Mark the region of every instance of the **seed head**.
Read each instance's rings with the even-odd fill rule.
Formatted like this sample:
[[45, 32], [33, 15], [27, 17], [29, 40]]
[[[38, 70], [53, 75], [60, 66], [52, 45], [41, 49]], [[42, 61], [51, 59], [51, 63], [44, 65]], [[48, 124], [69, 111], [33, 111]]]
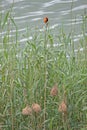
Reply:
[[22, 110], [22, 114], [25, 115], [32, 115], [32, 109], [28, 106], [27, 106]]
[[35, 113], [39, 113], [41, 110], [41, 108], [39, 104], [35, 103], [33, 105], [32, 103], [32, 108]]
[[51, 90], [50, 93], [51, 96], [57, 96], [58, 92], [57, 84], [55, 84]]
[[45, 22], [43, 23], [47, 23], [48, 21], [48, 17], [44, 17], [43, 21]]
[[66, 101], [62, 101], [60, 105], [59, 106], [58, 111], [64, 113], [68, 112], [67, 111], [67, 106], [65, 102]]

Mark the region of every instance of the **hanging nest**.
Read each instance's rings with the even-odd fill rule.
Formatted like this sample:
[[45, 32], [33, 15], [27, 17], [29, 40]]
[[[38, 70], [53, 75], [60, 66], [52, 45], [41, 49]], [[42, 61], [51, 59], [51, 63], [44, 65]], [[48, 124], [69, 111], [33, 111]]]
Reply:
[[59, 106], [58, 111], [64, 113], [68, 112], [67, 111], [67, 106], [65, 102], [66, 101], [62, 101], [60, 105]]
[[22, 115], [32, 115], [32, 109], [28, 106], [27, 106], [23, 109], [22, 110]]
[[41, 108], [39, 104], [35, 103], [33, 103], [32, 106], [32, 110], [36, 113], [37, 113], [41, 112]]
[[50, 93], [51, 96], [57, 96], [58, 94], [58, 88], [56, 83], [51, 90]]

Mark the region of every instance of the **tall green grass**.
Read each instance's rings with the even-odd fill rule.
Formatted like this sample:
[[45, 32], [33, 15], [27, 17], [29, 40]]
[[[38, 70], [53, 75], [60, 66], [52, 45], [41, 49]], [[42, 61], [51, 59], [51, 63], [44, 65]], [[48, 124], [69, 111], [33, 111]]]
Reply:
[[[33, 39], [31, 40], [27, 40], [24, 44], [26, 45], [21, 49], [20, 44], [18, 41], [18, 35], [17, 26], [13, 18], [11, 17], [10, 12], [8, 12], [4, 17], [3, 21], [0, 21], [1, 29], [5, 29], [6, 33], [2, 39], [1, 38], [2, 43], [0, 53], [0, 111], [0, 129], [3, 130], [61, 130], [87, 130], [87, 39], [85, 27], [87, 21], [86, 16], [83, 20], [82, 29], [82, 33], [83, 37], [79, 39], [78, 50], [75, 54], [75, 51], [73, 37], [71, 34], [65, 34], [64, 30], [60, 28], [58, 36], [54, 36], [45, 24], [45, 29], [43, 32], [39, 32], [32, 35]], [[29, 116], [22, 115], [22, 109], [28, 105], [32, 106], [33, 103], [38, 103], [41, 107], [41, 112], [35, 115], [35, 113]], [[65, 116], [64, 113], [58, 111], [60, 104], [65, 99], [67, 103], [67, 112]], [[51, 88], [57, 83], [58, 91], [58, 95], [53, 98], [50, 94]], [[10, 23], [16, 31], [15, 34], [15, 39], [11, 39], [9, 36], [10, 30]], [[29, 37], [30, 32], [29, 34], [26, 30], [25, 36]], [[55, 47], [55, 41], [59, 43]], [[81, 46], [83, 49], [83, 51], [80, 51]]]

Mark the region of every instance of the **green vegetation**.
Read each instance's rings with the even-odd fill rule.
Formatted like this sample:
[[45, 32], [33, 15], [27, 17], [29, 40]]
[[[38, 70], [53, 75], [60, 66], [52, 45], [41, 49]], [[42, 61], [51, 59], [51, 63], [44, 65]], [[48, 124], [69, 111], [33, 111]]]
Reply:
[[[65, 34], [62, 28], [57, 30], [59, 34], [53, 35], [52, 31], [48, 30], [48, 25], [44, 25], [46, 29], [42, 32], [37, 33], [37, 30], [32, 36], [32, 40], [27, 40], [23, 46], [18, 42], [18, 35], [17, 26], [14, 21], [9, 12], [4, 16], [3, 21], [0, 21], [0, 25], [1, 31], [5, 29], [6, 33], [3, 38], [2, 36], [1, 42], [4, 44], [0, 44], [0, 130], [86, 130], [87, 128], [87, 39], [85, 26], [87, 21], [86, 17], [83, 18], [82, 31], [82, 36], [79, 40], [78, 46], [78, 50], [76, 53], [74, 48], [75, 44], [73, 40], [75, 34]], [[24, 108], [29, 105], [31, 108], [33, 103], [37, 103], [41, 107], [38, 112], [31, 112], [33, 113], [28, 115], [23, 112]], [[13, 28], [16, 30], [15, 35], [15, 39], [10, 38], [10, 32]], [[52, 95], [51, 89], [55, 86], [57, 87], [58, 91], [55, 95]], [[30, 34], [28, 28], [24, 35], [29, 38]], [[55, 42], [59, 44], [55, 47]], [[61, 107], [61, 102], [65, 103]], [[83, 48], [83, 51], [80, 51], [80, 48]]]

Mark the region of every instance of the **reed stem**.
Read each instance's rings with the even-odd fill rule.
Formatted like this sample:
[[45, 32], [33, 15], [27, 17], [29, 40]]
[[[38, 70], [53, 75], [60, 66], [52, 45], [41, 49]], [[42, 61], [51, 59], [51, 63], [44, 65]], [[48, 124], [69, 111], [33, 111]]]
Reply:
[[46, 24], [45, 36], [44, 47], [44, 130], [46, 130], [45, 119], [46, 121], [46, 93], [47, 89], [46, 91], [47, 87], [47, 50], [46, 52], [47, 46], [47, 28], [48, 24]]

